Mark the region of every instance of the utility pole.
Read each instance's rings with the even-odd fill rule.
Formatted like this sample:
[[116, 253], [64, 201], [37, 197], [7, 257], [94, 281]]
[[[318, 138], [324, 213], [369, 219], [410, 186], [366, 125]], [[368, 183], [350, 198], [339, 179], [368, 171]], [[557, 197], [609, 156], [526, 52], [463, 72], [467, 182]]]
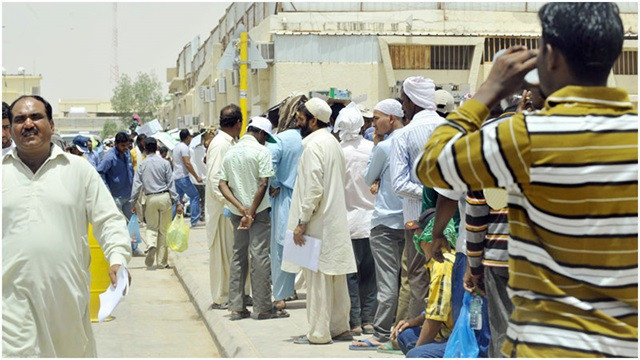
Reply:
[[247, 123], [248, 121], [247, 116], [247, 85], [248, 51], [248, 33], [245, 31], [240, 34], [240, 49], [239, 53], [240, 57], [239, 68], [239, 87], [240, 99], [239, 99], [242, 116], [242, 129], [240, 135], [243, 135], [246, 129]]

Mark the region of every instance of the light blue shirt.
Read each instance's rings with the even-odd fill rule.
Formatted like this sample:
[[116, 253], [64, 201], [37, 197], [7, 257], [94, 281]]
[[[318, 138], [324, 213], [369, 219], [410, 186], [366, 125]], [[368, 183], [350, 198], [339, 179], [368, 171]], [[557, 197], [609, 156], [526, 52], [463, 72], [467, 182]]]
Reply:
[[389, 135], [387, 139], [380, 142], [373, 148], [364, 177], [365, 182], [370, 186], [378, 179], [380, 179], [380, 184], [379, 189], [374, 201], [374, 210], [371, 221], [371, 228], [381, 225], [394, 229], [404, 229], [403, 214], [403, 205], [402, 201], [394, 192], [392, 187], [390, 174], [389, 153], [391, 150], [391, 139], [399, 132], [396, 130]]
[[421, 213], [423, 184], [412, 173], [413, 164], [431, 135], [437, 126], [445, 122], [435, 111], [423, 110], [415, 114], [411, 122], [402, 129], [398, 130], [392, 141], [391, 151], [389, 155], [390, 163], [391, 181], [394, 192], [403, 199], [403, 211], [405, 223], [413, 220], [417, 220]]
[[274, 135], [278, 143], [267, 143], [267, 147], [271, 153], [273, 165], [275, 171], [275, 175], [271, 180], [271, 185], [275, 188], [283, 186], [293, 190], [297, 173], [298, 161], [303, 151], [302, 138], [299, 129], [289, 129]]

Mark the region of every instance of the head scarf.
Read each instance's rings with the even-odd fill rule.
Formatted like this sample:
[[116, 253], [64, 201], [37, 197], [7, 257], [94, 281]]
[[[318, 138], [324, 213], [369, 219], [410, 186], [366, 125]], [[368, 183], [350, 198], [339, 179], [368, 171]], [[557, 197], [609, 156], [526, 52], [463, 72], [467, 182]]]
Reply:
[[413, 103], [423, 109], [433, 111], [436, 109], [435, 102], [435, 85], [431, 79], [426, 79], [420, 76], [408, 77], [403, 83], [403, 91]]
[[307, 97], [303, 94], [292, 94], [282, 101], [279, 108], [278, 133], [291, 128], [295, 128], [297, 125], [297, 119], [296, 115], [299, 104], [307, 101]]
[[381, 101], [374, 107], [374, 109], [383, 113], [387, 115], [394, 115], [395, 117], [402, 118], [404, 117], [404, 114], [401, 103], [394, 99], [389, 98]]
[[358, 137], [361, 129], [364, 124], [364, 120], [362, 114], [355, 103], [352, 102], [340, 111], [335, 122], [333, 132], [338, 132], [341, 141], [345, 141], [352, 140]]

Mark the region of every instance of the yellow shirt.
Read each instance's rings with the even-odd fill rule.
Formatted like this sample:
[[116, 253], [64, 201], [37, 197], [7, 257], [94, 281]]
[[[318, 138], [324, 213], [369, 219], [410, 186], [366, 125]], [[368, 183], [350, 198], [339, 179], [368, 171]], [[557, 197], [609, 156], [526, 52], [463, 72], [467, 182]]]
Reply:
[[432, 258], [424, 267], [429, 271], [429, 277], [430, 281], [428, 294], [426, 299], [427, 303], [425, 314], [425, 318], [428, 319], [442, 322], [442, 325], [434, 341], [441, 342], [447, 340], [450, 335], [453, 328], [452, 310], [451, 303], [452, 277], [452, 272], [455, 259], [455, 250], [447, 251], [444, 247], [442, 251], [444, 259], [443, 263], [438, 262]]

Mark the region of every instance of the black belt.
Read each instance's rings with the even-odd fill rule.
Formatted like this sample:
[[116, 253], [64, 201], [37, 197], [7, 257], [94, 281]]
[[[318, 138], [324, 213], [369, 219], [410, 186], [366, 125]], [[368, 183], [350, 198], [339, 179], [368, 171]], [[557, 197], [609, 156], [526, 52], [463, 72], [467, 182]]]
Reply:
[[146, 196], [160, 194], [164, 193], [168, 193], [169, 191], [170, 190], [166, 190], [162, 191], [153, 193], [147, 193], [145, 194]]

